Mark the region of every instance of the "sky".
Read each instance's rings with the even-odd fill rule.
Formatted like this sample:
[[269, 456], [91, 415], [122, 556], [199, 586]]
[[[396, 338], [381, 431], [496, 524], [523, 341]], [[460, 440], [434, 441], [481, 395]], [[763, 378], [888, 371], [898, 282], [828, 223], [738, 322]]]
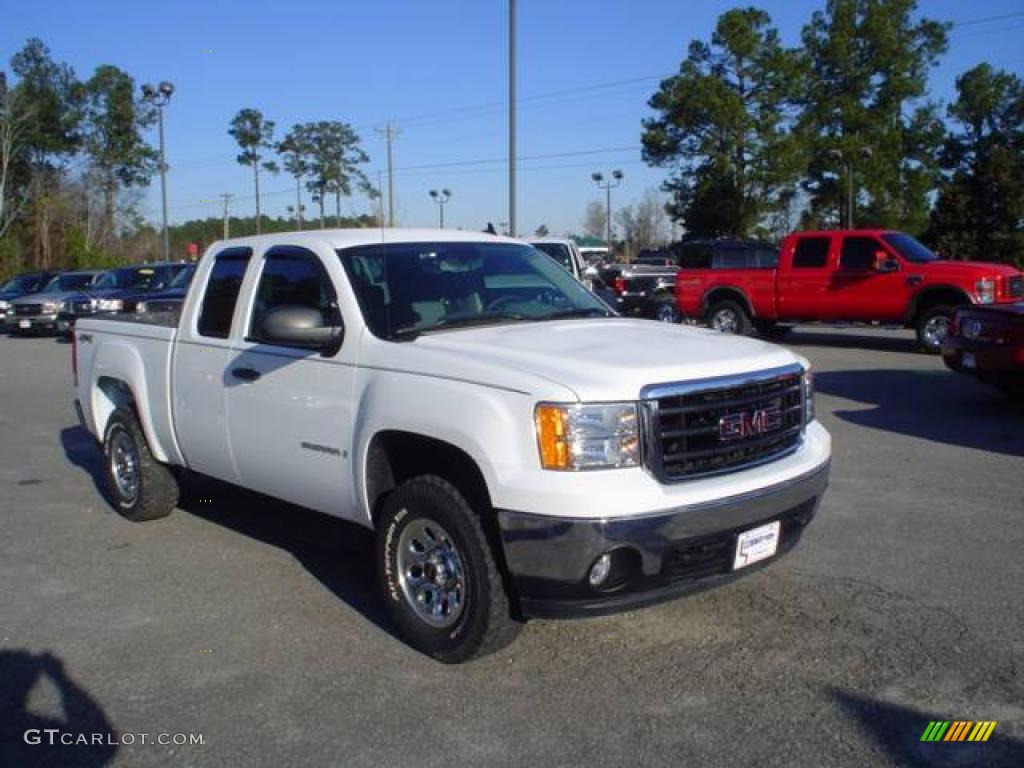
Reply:
[[[287, 2], [211, 0], [156, 3], [134, 0], [0, 0], [0, 68], [32, 35], [42, 38], [56, 59], [70, 63], [83, 80], [100, 64], [116, 64], [141, 82], [172, 81], [176, 90], [165, 112], [170, 222], [222, 215], [221, 193], [233, 193], [232, 214], [251, 215], [255, 210], [251, 170], [236, 163], [237, 148], [226, 129], [239, 108], [254, 107], [276, 122], [278, 138], [297, 122], [339, 119], [353, 125], [371, 159], [364, 170], [375, 184], [387, 165], [384, 144], [376, 129], [390, 122], [400, 131], [393, 145], [396, 225], [436, 226], [439, 211], [428, 190], [446, 188], [453, 193], [445, 211], [445, 226], [476, 229], [508, 220], [507, 0], [404, 0]], [[590, 174], [621, 169], [625, 179], [613, 192], [613, 207], [635, 203], [647, 189], [658, 189], [667, 171], [646, 167], [640, 153], [641, 120], [652, 114], [645, 104], [662, 78], [676, 72], [690, 39], [708, 39], [719, 14], [742, 3], [697, 0], [518, 0], [518, 230], [527, 235], [544, 223], [554, 235], [581, 231], [586, 204], [603, 198]], [[954, 95], [955, 76], [983, 60], [1020, 75], [1024, 69], [1024, 0], [919, 0], [921, 14], [955, 23], [948, 52], [930, 78], [932, 97], [947, 103]], [[798, 45], [801, 28], [825, 0], [768, 0], [750, 3], [768, 10], [787, 45]], [[295, 180], [285, 174], [261, 178], [263, 212], [283, 216], [295, 199]], [[160, 220], [160, 182], [155, 178], [139, 208], [155, 224]], [[360, 195], [342, 202], [344, 214], [375, 212], [374, 204]], [[314, 211], [306, 195], [307, 217]]]

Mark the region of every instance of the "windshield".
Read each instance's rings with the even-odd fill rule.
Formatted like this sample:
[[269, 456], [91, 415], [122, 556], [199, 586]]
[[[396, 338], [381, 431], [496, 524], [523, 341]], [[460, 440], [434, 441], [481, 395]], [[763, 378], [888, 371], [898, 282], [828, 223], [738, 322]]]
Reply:
[[74, 274], [64, 274], [53, 278], [45, 288], [45, 292], [69, 292], [82, 289], [90, 285], [94, 276], [89, 273], [78, 273]]
[[572, 271], [572, 262], [570, 250], [567, 246], [561, 243], [543, 242], [532, 243], [533, 247], [543, 252], [553, 258], [567, 270]]
[[195, 272], [195, 266], [188, 266], [179, 272], [168, 285], [168, 288], [184, 288], [188, 287]]
[[42, 275], [21, 275], [10, 280], [3, 285], [1, 290], [15, 292], [30, 292], [37, 289], [42, 280]]
[[126, 269], [113, 270], [102, 275], [95, 285], [96, 289], [143, 289], [149, 287], [155, 276], [155, 270], [151, 268], [130, 268]]
[[533, 248], [524, 245], [462, 242], [458, 243], [402, 243], [362, 246], [338, 251], [358, 299], [362, 313], [372, 333], [382, 339], [411, 338], [425, 331], [508, 322], [540, 321], [562, 317], [609, 317], [614, 313], [555, 262]]
[[939, 257], [913, 237], [904, 233], [887, 233], [882, 235], [882, 239], [899, 253], [902, 257], [911, 262], [920, 263], [938, 260]]

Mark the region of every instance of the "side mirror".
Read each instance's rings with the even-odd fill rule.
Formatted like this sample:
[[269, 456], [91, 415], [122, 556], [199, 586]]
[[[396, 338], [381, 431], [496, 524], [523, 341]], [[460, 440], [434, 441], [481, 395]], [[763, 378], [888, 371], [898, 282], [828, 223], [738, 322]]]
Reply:
[[890, 257], [883, 252], [877, 252], [875, 266], [877, 272], [884, 273], [889, 273], [898, 271], [899, 267], [899, 262], [897, 259]]
[[270, 343], [315, 350], [327, 353], [340, 347], [344, 330], [339, 318], [336, 324], [324, 324], [323, 313], [319, 310], [307, 307], [286, 305], [270, 310], [263, 318], [260, 329], [260, 340]]

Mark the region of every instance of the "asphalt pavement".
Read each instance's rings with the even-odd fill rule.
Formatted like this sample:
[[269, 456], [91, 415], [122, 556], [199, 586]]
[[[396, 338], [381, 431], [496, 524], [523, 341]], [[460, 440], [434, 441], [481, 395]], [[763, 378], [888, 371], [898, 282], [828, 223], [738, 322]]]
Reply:
[[[133, 525], [114, 514], [97, 489], [99, 450], [75, 420], [70, 401], [69, 346], [48, 339], [0, 338], [0, 765], [237, 766], [687, 765], [724, 766], [1024, 765], [1024, 412], [979, 383], [946, 371], [939, 359], [914, 353], [910, 334], [898, 331], [800, 328], [786, 341], [817, 368], [818, 416], [834, 436], [832, 488], [798, 548], [772, 566], [719, 590], [626, 614], [590, 620], [529, 622], [515, 644], [490, 657], [458, 667], [443, 666], [413, 652], [392, 635], [376, 594], [370, 535], [354, 526], [211, 481], [192, 482], [176, 513], [160, 521]], [[998, 721], [986, 743], [920, 742], [925, 728], [932, 721]], [[58, 734], [105, 734], [101, 743], [49, 746], [47, 728]], [[202, 744], [156, 744], [181, 734]]]

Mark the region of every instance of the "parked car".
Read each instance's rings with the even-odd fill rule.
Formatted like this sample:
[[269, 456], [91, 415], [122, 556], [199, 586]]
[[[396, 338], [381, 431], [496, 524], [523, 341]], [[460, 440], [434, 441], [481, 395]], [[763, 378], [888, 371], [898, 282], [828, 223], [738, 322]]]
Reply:
[[13, 335], [47, 332], [56, 332], [58, 328], [58, 315], [61, 305], [66, 298], [90, 287], [101, 272], [97, 270], [60, 273], [53, 277], [40, 292], [23, 296], [10, 302], [8, 322], [9, 333]]
[[175, 275], [165, 289], [156, 289], [126, 299], [124, 312], [129, 305], [133, 306], [136, 312], [177, 312], [183, 303], [196, 268], [194, 264], [189, 264]]
[[943, 360], [951, 370], [970, 375], [995, 386], [1011, 397], [1024, 398], [1024, 301], [1019, 303], [994, 306], [971, 306], [958, 308], [953, 314], [950, 330], [942, 345]]
[[8, 314], [10, 310], [10, 302], [22, 296], [40, 292], [57, 273], [48, 271], [37, 271], [20, 274], [4, 283], [0, 288], [0, 328], [6, 328]]
[[609, 287], [601, 278], [598, 270], [593, 266], [585, 263], [575, 242], [571, 239], [545, 238], [541, 238], [528, 241], [530, 245], [552, 257], [580, 282], [597, 295], [611, 307], [615, 307], [615, 295]]
[[1024, 297], [1024, 273], [1002, 264], [944, 261], [906, 233], [884, 230], [852, 230], [797, 233], [784, 238], [777, 266], [768, 252], [752, 264], [747, 256], [717, 267], [705, 257], [691, 262], [681, 262], [675, 292], [681, 312], [703, 318], [711, 328], [725, 332], [744, 334], [756, 329], [767, 334], [780, 331], [779, 323], [853, 321], [892, 323], [915, 329], [921, 348], [937, 354], [946, 335], [954, 307], [964, 304], [982, 305], [1012, 303]]
[[756, 339], [724, 338], [705, 330], [619, 318], [549, 258], [518, 240], [445, 230], [316, 230], [214, 243], [200, 263], [178, 320], [152, 314], [84, 318], [77, 325], [72, 355], [78, 417], [103, 447], [103, 468], [112, 503], [126, 519], [142, 521], [167, 515], [178, 500], [175, 467], [182, 467], [361, 524], [375, 532], [381, 595], [401, 636], [423, 652], [450, 664], [496, 649], [515, 637], [514, 610], [529, 616], [587, 615], [622, 610], [726, 582], [791, 550], [813, 517], [826, 488], [830, 460], [830, 436], [815, 419], [808, 361], [785, 349]]
[[736, 266], [756, 267], [764, 263], [777, 264], [778, 250], [770, 243], [752, 240], [722, 239], [678, 241], [657, 253], [648, 255], [648, 262], [625, 270], [616, 285], [623, 313], [650, 317], [659, 321], [673, 323], [678, 322], [686, 316], [681, 310], [676, 294], [676, 281], [681, 269], [699, 268], [706, 269], [719, 269]]
[[88, 290], [69, 297], [62, 304], [58, 318], [59, 333], [70, 334], [79, 318], [100, 313], [134, 312], [139, 294], [166, 289], [177, 274], [188, 266], [188, 262], [161, 262], [116, 268], [104, 272]]

